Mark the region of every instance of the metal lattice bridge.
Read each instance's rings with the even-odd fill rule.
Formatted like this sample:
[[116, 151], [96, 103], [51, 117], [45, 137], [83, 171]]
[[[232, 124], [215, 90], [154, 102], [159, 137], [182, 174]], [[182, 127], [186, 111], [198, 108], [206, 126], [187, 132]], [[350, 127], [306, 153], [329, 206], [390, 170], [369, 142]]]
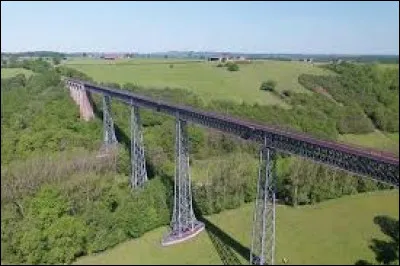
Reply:
[[205, 227], [203, 223], [197, 220], [193, 211], [189, 159], [187, 123], [190, 122], [231, 134], [260, 143], [260, 163], [253, 224], [251, 251], [249, 255], [250, 263], [256, 265], [273, 265], [275, 248], [275, 196], [273, 160], [277, 152], [300, 156], [316, 162], [324, 164], [334, 168], [338, 168], [363, 178], [370, 178], [397, 187], [399, 186], [399, 160], [393, 156], [373, 151], [357, 148], [334, 142], [319, 140], [306, 135], [287, 131], [264, 125], [260, 125], [237, 119], [212, 113], [201, 111], [188, 107], [175, 105], [163, 102], [122, 90], [95, 85], [88, 82], [66, 78], [65, 82], [70, 91], [72, 97], [79, 106], [81, 117], [86, 120], [93, 118], [93, 110], [88, 97], [88, 93], [100, 93], [103, 97], [103, 127], [104, 143], [103, 147], [106, 151], [117, 143], [111, 111], [111, 97], [131, 106], [131, 185], [133, 189], [141, 189], [147, 180], [147, 175], [139, 108], [146, 108], [176, 117], [175, 157], [174, 204], [173, 213], [168, 234], [162, 238], [161, 244], [165, 246], [182, 242], [199, 234]]

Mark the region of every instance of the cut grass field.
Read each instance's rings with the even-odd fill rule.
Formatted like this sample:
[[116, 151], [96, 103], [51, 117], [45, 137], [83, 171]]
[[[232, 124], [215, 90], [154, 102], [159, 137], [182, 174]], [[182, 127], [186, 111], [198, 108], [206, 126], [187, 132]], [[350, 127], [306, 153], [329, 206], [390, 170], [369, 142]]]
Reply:
[[[369, 247], [373, 238], [385, 241], [391, 240], [373, 220], [378, 216], [387, 216], [399, 220], [399, 190], [392, 190], [350, 196], [328, 201], [316, 205], [296, 208], [285, 206], [277, 206], [276, 241], [276, 264], [283, 264], [281, 259], [286, 258], [289, 264], [353, 264], [360, 260], [365, 260], [376, 264], [375, 254]], [[191, 264], [195, 265], [206, 264], [248, 264], [251, 230], [254, 204], [247, 204], [238, 209], [225, 211], [219, 214], [205, 218], [207, 231], [184, 243], [168, 247], [161, 247], [160, 240], [168, 228], [164, 227], [154, 230], [135, 240], [128, 241], [100, 254], [84, 257], [76, 261], [76, 264], [90, 264], [94, 265], [115, 264], [155, 264], [174, 265]]]
[[[87, 59], [89, 60], [73, 60], [65, 62], [67, 65], [83, 72], [87, 74], [98, 81], [109, 82], [116, 82], [122, 84], [129, 82], [148, 87], [154, 87], [162, 89], [166, 87], [181, 88], [187, 89], [196, 92], [204, 101], [209, 101], [214, 99], [231, 100], [238, 102], [244, 101], [249, 103], [270, 104], [278, 104], [282, 106], [287, 106], [279, 97], [271, 93], [263, 91], [259, 89], [262, 82], [270, 79], [277, 81], [277, 91], [288, 90], [309, 93], [298, 82], [298, 76], [303, 73], [314, 74], [329, 74], [331, 72], [312, 65], [301, 62], [267, 61], [257, 61], [250, 64], [240, 64], [240, 70], [236, 72], [229, 72], [225, 67], [216, 67], [217, 63], [174, 60], [158, 60], [152, 59], [122, 60], [112, 61]], [[169, 65], [173, 65], [172, 69]]]
[[375, 132], [367, 134], [350, 134], [340, 135], [339, 140], [347, 143], [365, 147], [372, 148], [377, 150], [386, 151], [390, 152], [396, 155], [399, 155], [399, 133], [383, 133], [377, 130]]
[[33, 72], [29, 70], [21, 68], [1, 68], [1, 78], [7, 78], [15, 76], [18, 74], [25, 74], [27, 77], [33, 74]]

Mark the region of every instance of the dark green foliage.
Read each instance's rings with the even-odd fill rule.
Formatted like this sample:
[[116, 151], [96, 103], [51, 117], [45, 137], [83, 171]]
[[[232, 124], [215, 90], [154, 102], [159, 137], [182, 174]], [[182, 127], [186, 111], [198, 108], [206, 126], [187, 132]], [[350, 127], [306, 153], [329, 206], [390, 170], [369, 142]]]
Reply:
[[1, 88], [2, 92], [4, 89], [5, 91], [14, 88], [24, 87], [26, 84], [27, 80], [24, 74], [17, 74], [16, 76], [9, 78], [5, 79], [1, 79]]
[[370, 119], [364, 114], [362, 109], [357, 105], [355, 104], [351, 106], [347, 106], [340, 108], [344, 111], [341, 112], [339, 120], [337, 124], [337, 127], [340, 134], [353, 133], [361, 134], [365, 133], [374, 132], [374, 126]]
[[269, 81], [263, 82], [262, 83], [260, 87], [260, 90], [268, 91], [272, 91], [271, 92], [275, 90], [276, 84], [277, 84], [276, 81], [272, 80], [267, 80]]
[[58, 57], [53, 57], [52, 60], [54, 65], [59, 65], [61, 63], [61, 59]]
[[6, 55], [18, 57], [65, 57], [66, 55], [67, 54], [57, 52], [49, 51], [31, 51], [33, 52], [28, 52], [10, 53], [2, 53], [2, 55]]
[[[357, 65], [355, 64], [343, 63], [341, 64], [334, 64], [326, 65], [325, 67], [339, 74], [338, 76], [319, 76], [303, 74], [299, 76], [299, 82], [308, 89], [313, 90], [318, 87], [322, 87], [332, 95], [335, 100], [349, 107], [361, 109], [355, 106], [360, 106], [363, 111], [372, 121], [377, 128], [384, 131], [393, 132], [398, 132], [399, 128], [398, 122], [399, 120], [399, 95], [398, 91], [399, 85], [399, 72], [395, 69], [380, 69], [377, 65], [369, 64]], [[367, 132], [369, 126], [364, 125], [359, 133]], [[354, 115], [354, 111], [346, 113]], [[345, 121], [341, 124], [350, 124]], [[353, 119], [358, 120], [355, 116]]]
[[86, 81], [93, 82], [93, 79], [81, 72], [72, 68], [70, 68], [63, 66], [59, 66], [54, 70], [62, 76], [67, 77], [73, 78]]
[[257, 160], [256, 160], [247, 154], [241, 153], [234, 153], [226, 156], [223, 160], [215, 158], [216, 162], [208, 164], [207, 168], [202, 166], [204, 173], [207, 177], [207, 182], [194, 186], [194, 195], [198, 210], [205, 215], [217, 213], [225, 209], [237, 208], [245, 202], [256, 199]]
[[[2, 231], [2, 258], [11, 263], [48, 264], [70, 263], [78, 256], [89, 253], [101, 251], [113, 246], [128, 238], [135, 238], [140, 236], [145, 232], [169, 223], [169, 209], [167, 205], [167, 189], [161, 180], [157, 178], [149, 182], [144, 190], [139, 193], [132, 193], [125, 178], [120, 176], [116, 179], [111, 176], [105, 176], [100, 179], [96, 179], [91, 176], [87, 176], [91, 182], [87, 185], [85, 179], [64, 191], [54, 187], [45, 187], [32, 198], [26, 198], [22, 204], [24, 208], [24, 216], [19, 215], [14, 204], [2, 205]], [[87, 197], [85, 202], [80, 196], [85, 190], [95, 197]]]
[[233, 71], [239, 71], [239, 66], [235, 63], [227, 62], [229, 63], [226, 63], [227, 70], [232, 72]]
[[1, 91], [1, 96], [3, 100], [1, 108], [2, 116], [1, 124], [2, 130], [2, 141], [1, 150], [2, 164], [7, 163], [16, 158], [23, 159], [37, 152], [54, 152], [77, 147], [83, 147], [89, 149], [94, 149], [97, 145], [96, 141], [101, 139], [101, 125], [100, 121], [96, 120], [86, 123], [80, 120], [79, 115], [79, 110], [70, 97], [68, 92], [62, 85], [59, 76], [53, 71], [49, 71], [45, 73], [33, 75], [26, 81], [20, 76], [15, 77], [10, 79], [2, 80], [2, 87], [4, 83], [6, 89]]
[[130, 151], [125, 147], [121, 145], [120, 146], [117, 159], [117, 172], [121, 174], [123, 174], [127, 176], [130, 176], [131, 170]]
[[292, 96], [293, 92], [292, 94], [292, 91], [288, 90], [283, 90], [282, 94], [286, 97], [288, 97]]
[[30, 70], [37, 73], [44, 73], [49, 70], [51, 69], [51, 64], [45, 61], [40, 58], [35, 60], [28, 60], [18, 61], [14, 58], [12, 61], [10, 58], [10, 60], [6, 66], [6, 67], [13, 68], [22, 68]]
[[361, 179], [358, 177], [351, 176], [345, 172], [329, 168], [328, 166], [321, 165], [298, 158], [286, 158], [278, 161], [277, 184], [278, 193], [277, 197], [285, 202], [294, 205], [310, 204], [326, 200], [340, 197], [344, 195], [354, 194], [358, 192], [364, 192], [384, 188], [373, 181]]

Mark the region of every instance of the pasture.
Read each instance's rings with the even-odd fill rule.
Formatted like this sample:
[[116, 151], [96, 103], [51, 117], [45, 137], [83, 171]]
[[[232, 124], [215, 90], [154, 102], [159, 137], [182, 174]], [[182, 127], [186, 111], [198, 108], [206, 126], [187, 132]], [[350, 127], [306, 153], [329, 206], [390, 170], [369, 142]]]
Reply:
[[[333, 74], [333, 72], [318, 67], [319, 63], [313, 65], [296, 61], [278, 61], [266, 60], [254, 61], [250, 64], [239, 64], [240, 70], [236, 72], [230, 72], [214, 63], [197, 60], [171, 59], [126, 59], [110, 60], [76, 58], [64, 62], [67, 66], [75, 68], [87, 74], [98, 81], [111, 82], [122, 84], [129, 82], [147, 87], [152, 87], [162, 89], [166, 87], [182, 88], [190, 90], [196, 93], [205, 101], [210, 101], [214, 99], [231, 100], [238, 102], [265, 104], [275, 104], [285, 107], [289, 106], [273, 93], [258, 90], [262, 82], [269, 79], [277, 81], [277, 91], [288, 90], [307, 93], [312, 93], [298, 83], [298, 76], [303, 73], [321, 75]], [[341, 135], [338, 140], [351, 144], [387, 151], [398, 154], [398, 133], [392, 134], [387, 134], [377, 131], [365, 135], [353, 134]], [[398, 64], [378, 64], [382, 68], [398, 68]], [[195, 180], [198, 173], [194, 172]]]
[[29, 70], [21, 68], [1, 68], [1, 78], [7, 78], [15, 76], [18, 74], [25, 74], [27, 77], [33, 74], [33, 72]]
[[366, 134], [345, 134], [339, 136], [339, 140], [343, 142], [355, 145], [362, 146], [369, 148], [374, 148], [372, 149], [387, 151], [392, 153], [398, 156], [399, 154], [399, 133], [384, 133], [380, 131], [376, 130], [375, 132]]
[[[360, 260], [364, 260], [376, 264], [376, 255], [369, 246], [373, 239], [389, 242], [390, 238], [382, 232], [389, 228], [381, 228], [375, 221], [377, 216], [387, 216], [398, 221], [399, 213], [399, 190], [392, 190], [348, 196], [314, 205], [295, 208], [284, 206], [277, 206], [276, 243], [276, 264], [283, 264], [281, 259], [286, 258], [289, 264], [354, 264]], [[168, 247], [161, 247], [160, 240], [167, 228], [159, 228], [148, 233], [138, 239], [128, 241], [102, 253], [77, 259], [76, 264], [90, 264], [94, 265], [115, 264], [156, 264], [173, 265], [192, 264], [196, 265], [205, 264], [248, 264], [248, 255], [250, 245], [251, 227], [254, 205], [251, 203], [237, 209], [225, 211], [205, 218], [207, 231], [184, 243]]]
[[84, 72], [96, 80], [106, 82], [116, 82], [122, 84], [130, 82], [139, 85], [158, 88], [162, 89], [166, 87], [183, 88], [195, 92], [206, 101], [210, 101], [214, 99], [231, 100], [239, 102], [266, 104], [278, 104], [282, 106], [287, 106], [279, 97], [273, 94], [259, 89], [262, 82], [271, 79], [277, 81], [277, 91], [287, 90], [308, 93], [298, 82], [298, 76], [303, 73], [316, 74], [327, 74], [331, 72], [312, 65], [301, 62], [267, 61], [255, 61], [249, 64], [240, 64], [240, 70], [236, 72], [229, 72], [225, 67], [217, 67], [217, 63], [201, 61], [188, 61], [169, 59], [139, 59], [108, 61], [91, 59], [83, 60], [77, 59], [65, 62], [68, 66]]

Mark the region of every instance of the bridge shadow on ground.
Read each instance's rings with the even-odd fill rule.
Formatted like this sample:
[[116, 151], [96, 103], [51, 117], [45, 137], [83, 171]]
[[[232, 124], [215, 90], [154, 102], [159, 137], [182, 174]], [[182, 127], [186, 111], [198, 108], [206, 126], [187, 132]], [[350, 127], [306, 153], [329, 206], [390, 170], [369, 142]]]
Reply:
[[[114, 124], [115, 134], [118, 142], [124, 145], [128, 152], [129, 152], [129, 156], [131, 156], [131, 150], [130, 148], [131, 144], [131, 140], [121, 129], [114, 121]], [[88, 99], [93, 109], [94, 115], [103, 121], [103, 110], [99, 109], [93, 98], [91, 93], [88, 93]], [[154, 167], [153, 165], [149, 163], [149, 160], [146, 160], [146, 167], [149, 180], [153, 178], [155, 174]]]
[[211, 241], [224, 265], [240, 265], [242, 264], [237, 255], [238, 254], [244, 258], [248, 262], [250, 254], [250, 249], [244, 246], [236, 240], [229, 235], [223, 231], [217, 226], [203, 216], [201, 214], [196, 204], [195, 200], [193, 200], [193, 206], [195, 214], [198, 220], [205, 224], [206, 231], [209, 236]]
[[[389, 241], [374, 239], [373, 238], [371, 242], [370, 248], [375, 254], [376, 260], [379, 264], [388, 265], [399, 265], [399, 221], [387, 216], [376, 216], [374, 219], [374, 223], [380, 226], [381, 231], [386, 235], [390, 237]], [[365, 260], [358, 260], [354, 265], [376, 265], [376, 263], [369, 262]]]

